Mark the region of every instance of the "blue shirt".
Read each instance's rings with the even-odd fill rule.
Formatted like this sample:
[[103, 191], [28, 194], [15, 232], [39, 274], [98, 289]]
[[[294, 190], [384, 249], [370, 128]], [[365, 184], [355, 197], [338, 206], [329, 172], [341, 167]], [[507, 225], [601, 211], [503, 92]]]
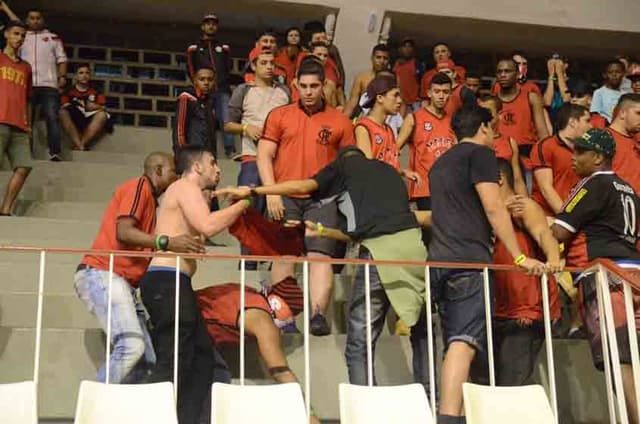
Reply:
[[609, 123], [611, 123], [614, 109], [617, 104], [619, 99], [623, 93], [621, 90], [617, 90], [611, 89], [605, 86], [603, 86], [594, 91], [590, 112], [595, 112], [605, 117]]

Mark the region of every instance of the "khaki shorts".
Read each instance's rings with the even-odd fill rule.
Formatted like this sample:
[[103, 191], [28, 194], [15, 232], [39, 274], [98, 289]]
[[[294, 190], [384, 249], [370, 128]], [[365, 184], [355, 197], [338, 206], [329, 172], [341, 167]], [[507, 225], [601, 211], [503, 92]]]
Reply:
[[0, 124], [0, 153], [4, 156], [6, 155], [13, 170], [17, 168], [33, 168], [30, 145], [28, 134], [25, 132], [9, 125], [4, 124]]

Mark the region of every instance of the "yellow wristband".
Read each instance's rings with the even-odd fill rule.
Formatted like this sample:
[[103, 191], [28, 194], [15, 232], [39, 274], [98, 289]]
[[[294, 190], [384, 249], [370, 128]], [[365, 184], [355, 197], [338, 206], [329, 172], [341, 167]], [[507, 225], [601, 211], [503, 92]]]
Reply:
[[519, 266], [526, 261], [527, 257], [523, 254], [521, 254], [514, 260], [514, 264], [518, 266]]
[[559, 252], [562, 253], [564, 252], [565, 248], [565, 247], [564, 243], [560, 243], [559, 246]]
[[322, 236], [324, 234], [325, 230], [325, 228], [322, 223], [319, 222], [315, 225], [317, 225], [318, 235]]
[[248, 127], [248, 123], [247, 125], [246, 123], [242, 125], [242, 135], [246, 135], [246, 131]]

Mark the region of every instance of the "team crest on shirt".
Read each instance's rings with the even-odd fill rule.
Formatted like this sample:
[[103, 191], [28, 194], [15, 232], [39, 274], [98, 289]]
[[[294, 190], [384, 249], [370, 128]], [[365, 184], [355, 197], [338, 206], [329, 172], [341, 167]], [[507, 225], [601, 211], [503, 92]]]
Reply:
[[502, 119], [505, 125], [515, 125], [515, 117], [513, 113], [511, 112], [507, 112], [502, 115]]
[[375, 137], [375, 143], [379, 145], [380, 144], [382, 144], [383, 140], [382, 136], [378, 134], [376, 134]]
[[332, 133], [331, 128], [327, 126], [322, 126], [321, 129], [318, 134], [317, 143], [323, 145], [327, 145], [329, 144]]
[[424, 125], [424, 130], [427, 131], [431, 131], [433, 130], [433, 126], [431, 122], [426, 122]]

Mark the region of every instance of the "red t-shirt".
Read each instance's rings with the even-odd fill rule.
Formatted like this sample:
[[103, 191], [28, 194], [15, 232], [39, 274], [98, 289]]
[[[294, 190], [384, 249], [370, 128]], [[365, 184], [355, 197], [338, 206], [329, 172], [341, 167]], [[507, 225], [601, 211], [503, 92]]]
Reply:
[[414, 171], [418, 173], [421, 178], [420, 184], [410, 181], [409, 188], [410, 199], [430, 197], [429, 181], [428, 174], [436, 159], [452, 147], [456, 142], [455, 134], [451, 128], [450, 118], [446, 113], [442, 118], [438, 118], [429, 111], [422, 108], [413, 113], [415, 123], [410, 140], [410, 168]]
[[372, 154], [375, 159], [388, 164], [399, 170], [400, 168], [399, 158], [400, 154], [393, 131], [389, 126], [385, 124], [381, 126], [368, 117], [364, 117], [356, 123], [356, 127], [361, 126], [365, 128], [368, 132], [371, 143]]
[[[553, 175], [553, 187], [563, 201], [567, 199], [573, 188], [580, 179], [573, 169], [573, 150], [555, 135], [547, 138], [537, 143], [531, 151], [531, 163], [534, 171], [538, 168], [551, 168]], [[541, 191], [535, 177], [533, 180], [532, 197], [543, 209], [548, 216], [554, 216], [555, 213], [548, 204]]]
[[[518, 85], [522, 92], [527, 93], [533, 92], [541, 96], [542, 96], [541, 90], [537, 84], [531, 81], [525, 81], [525, 83]], [[499, 94], [501, 90], [501, 86], [497, 83], [495, 83], [492, 89], [492, 94], [495, 95]]]
[[[330, 56], [325, 63], [324, 67], [325, 73], [325, 78], [334, 82], [338, 88], [341, 86], [341, 82], [339, 72], [336, 64]], [[294, 69], [298, 69], [303, 59], [312, 54], [309, 52], [301, 52], [298, 56], [296, 65]]]
[[608, 121], [607, 123], [606, 118], [596, 112], [592, 112], [594, 113], [591, 113], [591, 117], [590, 121], [593, 128], [604, 129], [608, 126]]
[[499, 132], [504, 135], [514, 138], [518, 145], [529, 145], [533, 144], [537, 141], [531, 107], [529, 100], [529, 91], [520, 90], [517, 96], [509, 102], [502, 100], [503, 107], [500, 113], [499, 128]]
[[286, 84], [289, 85], [295, 78], [295, 74], [297, 69], [298, 59], [301, 53], [300, 51], [292, 61], [287, 53], [287, 48], [282, 48], [276, 57], [275, 60], [276, 65], [285, 71]]
[[609, 127], [608, 130], [615, 140], [616, 150], [612, 165], [613, 171], [622, 179], [632, 186], [636, 193], [640, 195], [640, 144], [632, 137], [624, 135]]
[[353, 125], [344, 115], [335, 109], [326, 105], [319, 111], [309, 115], [300, 104], [296, 102], [273, 109], [266, 118], [262, 138], [278, 144], [277, 154], [273, 164], [275, 181], [280, 182], [310, 178], [335, 159], [340, 148], [355, 144]]
[[[421, 80], [420, 89], [420, 97], [424, 99], [428, 98], [427, 92], [431, 83], [432, 78], [439, 72], [434, 68], [427, 71], [423, 76]], [[456, 74], [456, 83], [463, 85], [465, 80], [466, 72], [465, 68], [456, 64], [455, 68]]]
[[457, 111], [463, 107], [463, 100], [462, 102], [461, 92], [464, 86], [459, 84], [457, 87], [453, 89], [445, 107], [446, 114], [452, 117]]
[[417, 78], [417, 68], [415, 59], [411, 59], [403, 62], [399, 60], [394, 65], [393, 70], [399, 82], [401, 92], [401, 96], [404, 102], [409, 105], [415, 103], [418, 99], [418, 92], [419, 88]]
[[[539, 277], [531, 276], [519, 271], [494, 271], [495, 306], [495, 317], [501, 319], [527, 319], [539, 321], [543, 319], [541, 282]], [[527, 257], [538, 258], [542, 257], [534, 241], [518, 227], [514, 226], [517, 241], [522, 251]], [[548, 280], [551, 319], [556, 319], [560, 317], [560, 309], [557, 284], [551, 275]], [[495, 244], [494, 255], [494, 264], [513, 265], [513, 259], [503, 243], [498, 239]]]
[[32, 83], [32, 74], [31, 67], [27, 62], [20, 60], [16, 62], [0, 51], [0, 124], [5, 124], [10, 125], [24, 131], [27, 131], [28, 121], [28, 102], [31, 95]]
[[106, 97], [93, 88], [89, 87], [85, 90], [81, 90], [76, 86], [74, 86], [63, 95], [61, 96], [61, 100], [62, 106], [73, 102], [77, 103], [83, 107], [86, 107], [87, 102], [97, 103], [102, 106], [106, 105]]
[[[92, 245], [93, 250], [129, 250], [142, 251], [151, 249], [134, 249], [120, 243], [117, 239], [117, 222], [119, 218], [124, 217], [134, 218], [138, 229], [148, 234], [153, 234], [155, 227], [157, 203], [149, 177], [143, 176], [128, 181], [116, 188], [115, 192], [104, 214], [99, 231]], [[114, 272], [126, 280], [133, 286], [137, 286], [147, 268], [151, 258], [137, 257], [114, 256]], [[101, 256], [87, 255], [83, 258], [82, 263], [94, 268], [109, 271], [109, 256]]]
[[507, 160], [510, 164], [512, 159], [513, 154], [513, 150], [510, 143], [510, 138], [501, 134], [499, 137], [494, 140], [494, 150], [498, 159], [502, 159]]

